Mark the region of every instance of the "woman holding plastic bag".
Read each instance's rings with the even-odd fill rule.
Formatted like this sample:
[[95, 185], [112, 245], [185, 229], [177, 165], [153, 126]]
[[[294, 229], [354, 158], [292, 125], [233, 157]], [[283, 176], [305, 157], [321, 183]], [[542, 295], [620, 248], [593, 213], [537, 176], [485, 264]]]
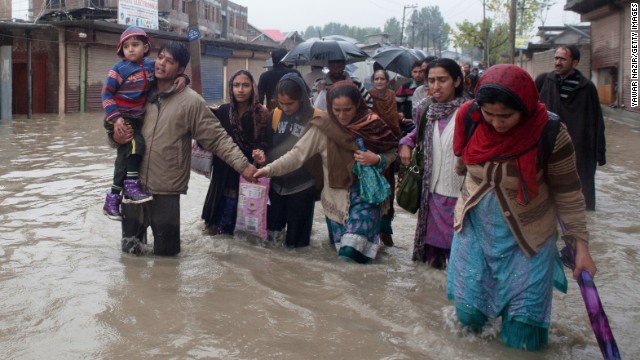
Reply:
[[[313, 157], [298, 169], [285, 175], [272, 177], [269, 195], [269, 204], [267, 214], [267, 227], [270, 238], [277, 242], [283, 241], [286, 247], [293, 248], [309, 246], [310, 242], [316, 196], [316, 190], [322, 188], [322, 168], [321, 159], [319, 155]], [[254, 150], [253, 157], [258, 164], [263, 165], [267, 162], [272, 162], [291, 150], [309, 128], [311, 119], [320, 116], [322, 111], [313, 108], [310, 102], [306, 82], [296, 73], [290, 73], [282, 76], [275, 89], [275, 95], [277, 106], [270, 114], [270, 146], [268, 151]]]
[[[342, 260], [368, 264], [376, 257], [380, 240], [380, 230], [381, 208], [388, 207], [388, 200], [380, 204], [368, 203], [360, 196], [360, 181], [353, 172], [356, 161], [363, 166], [373, 166], [380, 174], [396, 157], [397, 139], [383, 120], [368, 109], [357, 87], [350, 81], [340, 81], [332, 86], [327, 94], [328, 112], [312, 119], [310, 128], [290, 151], [277, 160], [256, 172], [255, 177], [283, 175], [301, 167], [304, 162], [316, 154], [321, 154], [324, 174], [324, 186], [321, 199], [326, 218], [331, 242], [335, 245], [339, 256]], [[366, 151], [359, 150], [356, 142], [356, 138], [362, 138]]]
[[[239, 70], [230, 77], [228, 85], [230, 102], [212, 110], [222, 125], [250, 162], [252, 161], [252, 152], [256, 149], [266, 149], [268, 145], [267, 133], [268, 127], [268, 110], [258, 102], [258, 96], [254, 79], [251, 73], [245, 70]], [[239, 174], [219, 158], [214, 157], [211, 181], [202, 212], [202, 218], [205, 223], [205, 231], [212, 235], [221, 234], [233, 234], [236, 222], [239, 184]]]

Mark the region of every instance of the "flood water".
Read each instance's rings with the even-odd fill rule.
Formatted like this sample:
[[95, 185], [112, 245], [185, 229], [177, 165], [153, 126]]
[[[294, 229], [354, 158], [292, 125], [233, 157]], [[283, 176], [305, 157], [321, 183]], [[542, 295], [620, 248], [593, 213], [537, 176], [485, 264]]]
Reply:
[[[0, 359], [132, 359], [153, 358], [202, 359], [601, 359], [577, 285], [571, 279], [568, 295], [555, 292], [549, 346], [539, 353], [527, 353], [504, 348], [499, 341], [497, 324], [478, 335], [467, 334], [455, 324], [452, 305], [445, 297], [446, 273], [410, 261], [416, 216], [399, 211], [394, 223], [396, 247], [382, 250], [375, 264], [365, 266], [338, 261], [328, 238], [321, 207], [317, 207], [311, 247], [295, 251], [226, 236], [203, 235], [200, 213], [209, 180], [192, 173], [189, 194], [181, 198], [182, 254], [173, 258], [128, 255], [120, 252], [120, 223], [107, 219], [102, 213], [103, 198], [110, 185], [115, 151], [107, 147], [99, 113], [60, 117], [36, 115], [34, 119], [19, 118], [0, 122]], [[595, 280], [624, 360], [640, 357], [640, 343], [637, 339], [640, 328], [640, 221], [640, 131], [607, 119], [608, 164], [597, 171], [597, 212], [588, 214], [592, 253], [600, 271]]]

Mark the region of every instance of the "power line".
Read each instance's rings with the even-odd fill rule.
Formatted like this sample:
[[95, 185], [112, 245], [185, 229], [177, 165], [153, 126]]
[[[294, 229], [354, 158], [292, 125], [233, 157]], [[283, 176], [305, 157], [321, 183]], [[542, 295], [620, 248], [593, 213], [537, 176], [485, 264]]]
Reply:
[[392, 12], [393, 10], [380, 5], [374, 1], [373, 0], [369, 0], [367, 1], [379, 8], [383, 10], [390, 11]]

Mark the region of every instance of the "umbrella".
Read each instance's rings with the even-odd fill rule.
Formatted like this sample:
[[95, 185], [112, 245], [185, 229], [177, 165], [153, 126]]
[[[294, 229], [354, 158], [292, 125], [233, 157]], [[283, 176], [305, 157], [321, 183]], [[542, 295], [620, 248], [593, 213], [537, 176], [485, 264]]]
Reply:
[[284, 62], [286, 61], [299, 63], [304, 62], [312, 65], [327, 66], [329, 61], [344, 61], [348, 64], [361, 61], [366, 59], [370, 56], [362, 50], [356, 45], [346, 41], [336, 40], [312, 39], [299, 44], [290, 51], [282, 60]]
[[[596, 286], [590, 274], [586, 271], [582, 271], [577, 280], [593, 330], [604, 359], [609, 360], [621, 360], [618, 348], [606, 315], [603, 308]], [[575, 265], [575, 250], [572, 245], [567, 244], [561, 251], [561, 257], [564, 264], [574, 271]], [[561, 220], [561, 227], [564, 233], [565, 227]]]
[[423, 60], [428, 56], [423, 50], [417, 49], [413, 48], [415, 49], [410, 49], [410, 51], [414, 53], [419, 59], [419, 60]]
[[410, 49], [399, 47], [383, 47], [376, 50], [375, 54], [372, 57], [383, 69], [395, 72], [406, 77], [411, 77], [411, 71], [415, 62], [421, 60], [417, 54]]
[[359, 43], [357, 42], [359, 41], [353, 38], [341, 35], [328, 35], [320, 38], [318, 37], [314, 37], [307, 39], [307, 41], [312, 40], [336, 40], [349, 42], [355, 44]]

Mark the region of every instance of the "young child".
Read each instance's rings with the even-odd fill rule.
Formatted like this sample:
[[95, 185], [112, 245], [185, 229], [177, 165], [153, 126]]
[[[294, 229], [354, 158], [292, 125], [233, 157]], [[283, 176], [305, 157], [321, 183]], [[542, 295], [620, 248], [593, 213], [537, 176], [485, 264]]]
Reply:
[[[115, 220], [122, 220], [120, 212], [120, 203], [142, 203], [152, 200], [152, 196], [141, 189], [138, 173], [140, 164], [144, 150], [144, 140], [140, 132], [145, 111], [145, 105], [148, 92], [154, 80], [154, 66], [155, 62], [146, 58], [150, 51], [150, 37], [141, 29], [130, 25], [122, 34], [117, 49], [117, 54], [123, 59], [114, 65], [107, 75], [102, 91], [102, 103], [106, 116], [104, 120], [104, 125], [110, 136], [124, 126], [128, 126], [134, 129], [133, 138], [130, 143], [118, 146], [113, 179], [111, 190], [106, 196], [103, 212], [109, 218]], [[121, 194], [124, 189], [124, 200]]]

